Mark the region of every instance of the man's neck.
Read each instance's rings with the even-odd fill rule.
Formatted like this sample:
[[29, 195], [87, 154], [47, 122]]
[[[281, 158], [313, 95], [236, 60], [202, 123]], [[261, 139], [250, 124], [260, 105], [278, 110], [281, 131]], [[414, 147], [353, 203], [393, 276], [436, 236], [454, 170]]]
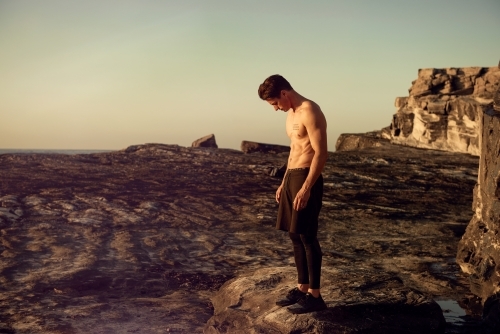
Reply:
[[301, 106], [303, 102], [307, 100], [307, 99], [302, 96], [295, 91], [290, 91], [289, 96], [292, 112], [294, 112]]

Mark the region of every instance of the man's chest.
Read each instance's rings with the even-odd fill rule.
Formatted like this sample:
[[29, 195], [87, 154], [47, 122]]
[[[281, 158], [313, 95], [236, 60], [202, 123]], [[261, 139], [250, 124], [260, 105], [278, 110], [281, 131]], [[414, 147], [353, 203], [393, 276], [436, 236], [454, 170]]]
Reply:
[[300, 139], [306, 137], [307, 137], [307, 130], [297, 115], [291, 115], [289, 114], [286, 121], [286, 131], [288, 136], [292, 139]]

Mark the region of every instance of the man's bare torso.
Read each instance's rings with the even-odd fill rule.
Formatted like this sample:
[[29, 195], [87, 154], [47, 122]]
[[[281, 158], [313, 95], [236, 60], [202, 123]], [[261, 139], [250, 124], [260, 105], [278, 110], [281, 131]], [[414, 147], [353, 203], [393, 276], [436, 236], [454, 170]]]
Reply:
[[311, 144], [311, 139], [304, 123], [312, 118], [317, 119], [324, 120], [324, 116], [317, 104], [309, 100], [303, 102], [301, 106], [294, 111], [289, 111], [286, 120], [286, 131], [291, 141], [289, 158], [288, 163], [288, 169], [310, 167], [314, 156], [315, 152]]

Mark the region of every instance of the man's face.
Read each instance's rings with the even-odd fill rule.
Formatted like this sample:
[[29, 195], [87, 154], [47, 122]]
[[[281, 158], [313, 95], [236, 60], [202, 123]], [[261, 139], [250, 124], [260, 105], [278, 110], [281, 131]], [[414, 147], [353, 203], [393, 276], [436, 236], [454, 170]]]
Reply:
[[267, 99], [266, 100], [269, 104], [273, 106], [276, 111], [279, 110], [286, 112], [291, 108], [291, 106], [286, 95], [286, 91], [281, 91], [280, 97], [279, 98]]

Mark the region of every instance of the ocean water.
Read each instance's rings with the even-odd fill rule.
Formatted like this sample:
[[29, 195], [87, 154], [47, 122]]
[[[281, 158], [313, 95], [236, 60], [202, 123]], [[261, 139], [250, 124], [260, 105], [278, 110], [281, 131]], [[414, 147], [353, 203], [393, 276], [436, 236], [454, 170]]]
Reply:
[[454, 324], [459, 324], [464, 322], [463, 316], [464, 318], [466, 315], [466, 311], [459, 305], [457, 301], [449, 299], [439, 299], [435, 300], [441, 308], [443, 312], [446, 322]]
[[30, 154], [36, 153], [34, 154], [66, 154], [70, 155], [81, 154], [102, 153], [103, 152], [112, 152], [112, 150], [65, 150], [43, 149], [0, 149], [0, 154], [9, 154], [13, 153]]

